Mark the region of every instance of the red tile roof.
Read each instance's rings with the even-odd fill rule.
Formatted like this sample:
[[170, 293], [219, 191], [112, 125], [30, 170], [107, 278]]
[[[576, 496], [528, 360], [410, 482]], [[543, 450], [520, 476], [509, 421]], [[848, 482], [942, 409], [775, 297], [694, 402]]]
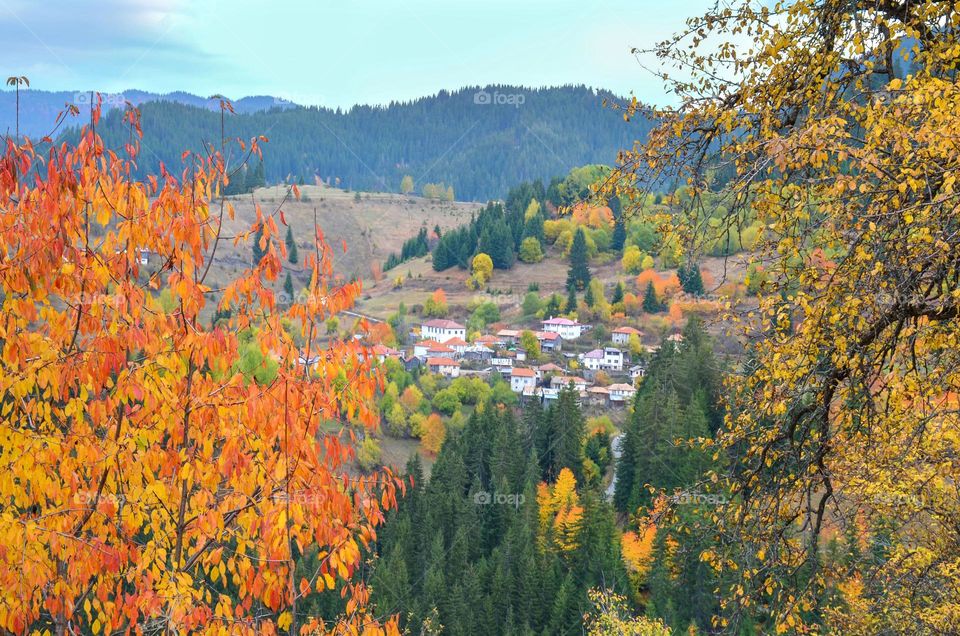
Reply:
[[462, 325], [452, 320], [444, 319], [433, 319], [423, 323], [423, 326], [444, 329], [465, 329], [464, 325]]
[[439, 366], [459, 366], [459, 362], [449, 358], [445, 357], [430, 357], [427, 361], [428, 367]]
[[535, 373], [533, 369], [522, 367], [516, 367], [512, 369], [511, 374], [512, 376], [525, 377], [535, 377]]

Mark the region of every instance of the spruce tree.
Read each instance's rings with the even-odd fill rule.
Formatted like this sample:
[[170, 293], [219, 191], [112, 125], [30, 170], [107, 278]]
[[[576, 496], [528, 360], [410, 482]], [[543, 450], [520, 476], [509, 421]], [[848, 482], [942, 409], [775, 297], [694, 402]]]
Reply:
[[574, 313], [577, 309], [577, 305], [576, 290], [574, 285], [568, 285], [568, 292], [565, 309], [566, 313], [570, 314]]
[[266, 248], [261, 248], [261, 241], [263, 237], [263, 225], [261, 222], [254, 237], [254, 242], [252, 248], [253, 265], [257, 267], [266, 253]]
[[623, 302], [624, 298], [625, 292], [624, 286], [622, 281], [618, 281], [613, 293], [611, 300], [611, 304], [615, 304]]
[[644, 295], [642, 306], [643, 311], [647, 313], [658, 313], [664, 310], [662, 302], [658, 299], [654, 285], [652, 281], [649, 281], [646, 289]]
[[589, 258], [585, 234], [582, 227], [578, 227], [575, 233], [571, 247], [570, 254], [570, 264], [568, 272], [567, 283], [568, 287], [572, 286], [578, 289], [584, 289], [589, 285], [591, 278], [588, 261]]
[[287, 257], [289, 263], [298, 264], [298, 255], [297, 246], [292, 231], [292, 227], [288, 224], [285, 241], [287, 249]]
[[292, 278], [290, 272], [287, 272], [283, 288], [286, 295], [286, 304], [292, 304], [294, 299], [294, 288]]
[[684, 292], [693, 295], [704, 295], [704, 287], [699, 266], [695, 263], [688, 263], [679, 267], [677, 272], [679, 281]]
[[595, 298], [593, 293], [593, 289], [592, 285], [588, 285], [584, 297], [584, 301], [588, 307], [593, 308], [595, 304]]

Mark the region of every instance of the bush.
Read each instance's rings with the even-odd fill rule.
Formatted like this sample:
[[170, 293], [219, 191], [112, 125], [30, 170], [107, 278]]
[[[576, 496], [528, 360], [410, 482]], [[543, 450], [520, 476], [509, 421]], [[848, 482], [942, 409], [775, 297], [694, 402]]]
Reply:
[[357, 462], [364, 471], [370, 471], [379, 465], [382, 455], [381, 447], [374, 438], [368, 435], [364, 440], [357, 452]]

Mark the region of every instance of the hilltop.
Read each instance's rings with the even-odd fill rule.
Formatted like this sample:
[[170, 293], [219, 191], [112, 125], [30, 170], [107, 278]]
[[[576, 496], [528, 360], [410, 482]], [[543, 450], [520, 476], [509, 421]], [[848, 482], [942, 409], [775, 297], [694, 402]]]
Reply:
[[[581, 86], [530, 89], [522, 86], [467, 87], [406, 102], [394, 102], [384, 106], [356, 106], [346, 111], [315, 107], [298, 107], [285, 103], [279, 107], [227, 115], [225, 136], [247, 140], [264, 134], [270, 141], [263, 145], [263, 167], [266, 183], [294, 181], [310, 184], [320, 181], [352, 190], [399, 192], [404, 176], [411, 176], [416, 193], [429, 184], [442, 183], [453, 187], [457, 200], [482, 201], [504, 197], [511, 186], [519, 181], [540, 179], [546, 181], [577, 166], [597, 163], [614, 164], [618, 151], [645, 137], [651, 124], [641, 117], [625, 123], [621, 113], [603, 106], [605, 100], [620, 101], [613, 93]], [[138, 161], [139, 176], [156, 173], [161, 162], [172, 170], [182, 165], [181, 155], [186, 149], [197, 150], [220, 139], [220, 113], [209, 108], [175, 101], [146, 101], [140, 105], [142, 130], [150, 145]], [[121, 149], [130, 137], [122, 122], [122, 112], [115, 108], [106, 114], [97, 128], [109, 148]], [[29, 111], [33, 93], [21, 94], [21, 110]], [[75, 129], [63, 133], [66, 140], [75, 138]]]

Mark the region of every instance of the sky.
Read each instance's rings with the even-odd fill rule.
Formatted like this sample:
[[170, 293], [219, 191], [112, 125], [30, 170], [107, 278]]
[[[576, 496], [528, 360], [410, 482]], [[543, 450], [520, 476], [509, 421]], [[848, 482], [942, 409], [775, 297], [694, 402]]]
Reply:
[[27, 75], [34, 89], [118, 93], [133, 88], [162, 93], [181, 90], [203, 96], [219, 93], [234, 99], [249, 95], [272, 95], [302, 104], [346, 108], [355, 104], [384, 104], [474, 85], [511, 84], [534, 86], [584, 84], [626, 96], [632, 93], [647, 103], [669, 103], [661, 82], [643, 66], [657, 64], [651, 56], [637, 60], [630, 48], [647, 48], [682, 27], [686, 17], [703, 12], [714, 0], [325, 0], [303, 1], [277, 0], [0, 0], [0, 38], [3, 42], [2, 76]]

